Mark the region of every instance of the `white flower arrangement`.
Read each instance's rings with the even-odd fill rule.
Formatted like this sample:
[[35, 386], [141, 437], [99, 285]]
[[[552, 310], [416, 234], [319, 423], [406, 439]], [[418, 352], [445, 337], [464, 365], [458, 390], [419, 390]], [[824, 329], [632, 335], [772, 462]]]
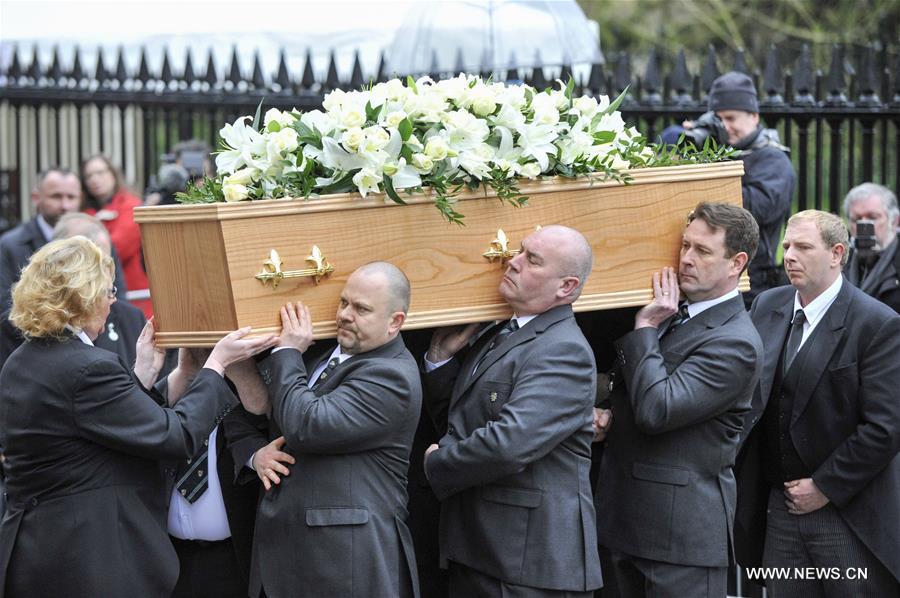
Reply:
[[238, 201], [267, 198], [300, 197], [357, 190], [363, 198], [370, 193], [385, 193], [389, 199], [403, 204], [400, 193], [432, 188], [437, 206], [449, 220], [459, 222], [462, 216], [453, 209], [453, 196], [463, 188], [491, 187], [500, 199], [521, 205], [528, 199], [519, 192], [517, 179], [536, 179], [543, 176], [577, 176], [596, 172], [622, 180], [621, 169], [647, 165], [655, 154], [634, 127], [627, 127], [617, 108], [623, 96], [611, 102], [607, 96], [572, 98], [573, 82], [540, 92], [527, 85], [505, 85], [462, 74], [455, 78], [435, 82], [429, 78], [385, 81], [362, 91], [334, 91], [325, 96], [322, 109], [308, 112], [267, 110], [261, 128], [247, 115], [221, 128], [222, 149], [216, 157], [218, 177], [182, 195], [182, 201]]

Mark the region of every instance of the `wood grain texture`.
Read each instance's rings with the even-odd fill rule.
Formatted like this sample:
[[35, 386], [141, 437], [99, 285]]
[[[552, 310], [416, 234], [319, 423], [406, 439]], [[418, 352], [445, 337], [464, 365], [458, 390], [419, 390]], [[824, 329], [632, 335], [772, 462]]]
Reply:
[[[311, 307], [317, 339], [335, 335], [334, 314], [341, 288], [354, 269], [375, 259], [389, 260], [404, 270], [413, 285], [412, 302], [406, 329], [504, 318], [510, 313], [497, 290], [505, 266], [481, 257], [502, 227], [514, 249], [538, 225], [563, 224], [578, 229], [588, 238], [595, 252], [595, 267], [575, 308], [582, 311], [639, 305], [649, 302], [651, 274], [666, 265], [675, 265], [687, 214], [700, 201], [726, 201], [740, 206], [742, 163], [730, 163], [633, 171], [633, 184], [556, 179], [521, 186], [530, 199], [527, 208], [504, 207], [497, 199], [472, 192], [461, 198], [458, 210], [465, 214], [465, 227], [446, 223], [427, 197], [412, 198], [406, 207], [387, 202], [380, 196], [338, 195], [313, 201], [271, 200], [238, 205], [218, 204], [138, 208], [135, 219], [141, 224], [161, 342], [164, 346], [211, 345], [229, 330], [249, 324], [259, 333], [279, 330], [278, 308], [285, 302], [300, 300]], [[284, 270], [304, 269], [312, 246], [317, 245], [337, 270], [317, 284], [311, 279], [285, 279], [276, 290], [255, 278], [272, 248], [280, 252]]]

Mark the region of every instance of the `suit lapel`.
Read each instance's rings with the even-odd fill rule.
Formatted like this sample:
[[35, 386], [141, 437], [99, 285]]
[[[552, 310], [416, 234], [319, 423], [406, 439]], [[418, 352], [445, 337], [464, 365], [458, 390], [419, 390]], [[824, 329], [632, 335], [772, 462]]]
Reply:
[[816, 338], [808, 337], [807, 342], [814, 340], [802, 356], [797, 358], [803, 361], [792, 367], [800, 367], [799, 376], [801, 382], [798, 386], [794, 399], [791, 426], [793, 426], [809, 401], [813, 392], [831, 360], [833, 354], [843, 334], [844, 324], [851, 301], [852, 285], [844, 279], [840, 292], [834, 302], [828, 309], [814, 332]]
[[793, 295], [791, 295], [790, 300], [764, 314], [761, 320], [756, 325], [758, 331], [764, 342], [764, 365], [759, 383], [759, 388], [761, 403], [758, 409], [763, 409], [769, 398], [783, 347], [792, 318], [793, 310]]

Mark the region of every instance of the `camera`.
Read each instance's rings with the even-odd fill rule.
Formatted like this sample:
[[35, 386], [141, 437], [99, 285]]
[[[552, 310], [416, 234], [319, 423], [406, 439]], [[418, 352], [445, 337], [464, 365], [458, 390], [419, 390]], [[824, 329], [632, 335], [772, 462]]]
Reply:
[[856, 221], [856, 234], [854, 240], [854, 247], [861, 258], [866, 258], [876, 253], [877, 239], [875, 235], [875, 226], [874, 221], [867, 219], [860, 219]]
[[685, 129], [683, 134], [684, 136], [683, 144], [689, 143], [693, 144], [695, 148], [702, 149], [709, 138], [718, 146], [727, 145], [728, 138], [728, 134], [723, 122], [714, 112], [710, 111], [705, 113], [695, 120], [691, 129]]

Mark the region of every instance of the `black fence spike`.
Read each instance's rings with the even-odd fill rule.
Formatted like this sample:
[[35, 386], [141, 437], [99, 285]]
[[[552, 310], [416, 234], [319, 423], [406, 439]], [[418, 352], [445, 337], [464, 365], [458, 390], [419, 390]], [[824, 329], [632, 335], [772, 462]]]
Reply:
[[171, 67], [167, 48], [163, 48], [163, 52], [162, 65], [160, 71], [159, 79], [167, 86], [174, 80]]
[[275, 76], [274, 83], [277, 83], [283, 93], [290, 92], [292, 85], [289, 73], [287, 68], [285, 52], [281, 48], [278, 68]]
[[[560, 72], [559, 78], [564, 84], [568, 84], [568, 81], [575, 78], [571, 64], [571, 60], [569, 56], [565, 55], [563, 59], [563, 63]], [[578, 83], [576, 80], [576, 86]]]
[[380, 54], [378, 69], [375, 80], [377, 82], [386, 82], [388, 74], [386, 73], [387, 65], [387, 59], [383, 50]]
[[603, 63], [592, 63], [590, 72], [586, 87], [590, 92], [592, 94], [601, 94], [607, 92], [607, 85], [606, 76]]
[[123, 46], [119, 45], [117, 52], [117, 56], [115, 78], [121, 85], [128, 79], [128, 75], [125, 63], [124, 50]]
[[31, 63], [26, 73], [27, 76], [37, 82], [40, 80], [43, 75], [40, 63], [39, 54], [39, 49], [36, 43], [33, 48], [32, 59]]
[[9, 85], [17, 85], [19, 78], [23, 75], [18, 55], [18, 47], [13, 45], [12, 52], [12, 57], [11, 62], [6, 71], [7, 80]]
[[440, 66], [438, 56], [436, 49], [432, 49], [430, 65], [429, 70], [429, 76], [433, 81], [437, 81], [441, 78], [440, 73]]
[[357, 90], [362, 88], [366, 83], [363, 77], [359, 51], [357, 49], [354, 53], [354, 61], [349, 85], [351, 89]]
[[530, 85], [539, 91], [543, 91], [548, 85], [542, 66], [542, 62], [539, 50], [535, 50], [535, 65], [532, 71], [530, 81]]
[[205, 76], [204, 74], [203, 80], [211, 88], [217, 85], [218, 81], [218, 76], [215, 64], [214, 56], [212, 48], [209, 48], [208, 53], [208, 57]]
[[239, 85], [243, 80], [239, 63], [238, 51], [235, 44], [232, 48], [232, 54], [228, 77], [226, 77], [226, 81], [230, 82], [235, 86]]
[[331, 91], [340, 88], [341, 86], [337, 71], [336, 58], [334, 50], [332, 50], [330, 54], [329, 64], [326, 79], [324, 85], [324, 89], [327, 91]]
[[747, 66], [746, 61], [745, 50], [742, 48], [738, 48], [735, 53], [735, 58], [732, 70], [743, 73], [749, 75], [750, 72]]
[[693, 99], [691, 93], [693, 78], [688, 70], [685, 51], [683, 47], [679, 51], [675, 63], [674, 68], [670, 77], [670, 84], [675, 96], [675, 102], [679, 105], [688, 105], [693, 103]]
[[97, 51], [96, 67], [95, 68], [94, 80], [102, 86], [108, 86], [110, 77], [105, 65], [102, 46], [98, 46]]
[[141, 50], [140, 60], [137, 78], [144, 86], [152, 77], [149, 68], [146, 53], [146, 47], [142, 47]]
[[313, 69], [312, 58], [310, 49], [307, 49], [304, 69], [301, 80], [300, 85], [303, 90], [309, 90], [313, 88], [316, 83]]
[[480, 70], [479, 74], [482, 79], [485, 80], [489, 79], [493, 73], [493, 66], [491, 63], [492, 58], [486, 46], [483, 52], [480, 63]]
[[454, 77], [466, 71], [466, 67], [465, 63], [464, 56], [462, 49], [458, 47], [457, 49], [454, 70], [453, 75]]
[[877, 90], [879, 86], [875, 74], [875, 61], [874, 48], [869, 44], [864, 51], [862, 60], [862, 64], [857, 77], [858, 105], [869, 107], [880, 105], [880, 101]]
[[703, 93], [708, 93], [714, 80], [720, 75], [716, 61], [716, 54], [714, 46], [711, 43], [708, 48], [706, 60], [701, 71], [701, 85]]
[[[623, 51], [619, 52], [614, 73], [614, 81], [615, 93], [619, 94], [632, 84], [632, 80], [631, 63], [629, 54]], [[633, 87], [630, 94], [633, 98], [635, 95], [635, 89]]]
[[792, 79], [794, 93], [792, 104], [800, 106], [811, 106], [815, 104], [815, 93], [816, 87], [815, 76], [810, 49], [808, 44], [804, 44], [796, 64]]
[[826, 93], [825, 104], [831, 106], [845, 105], [847, 101], [844, 91], [846, 89], [845, 85], [843, 59], [841, 49], [836, 43], [832, 50], [832, 57], [830, 67], [824, 83], [826, 88]]
[[510, 65], [505, 74], [505, 82], [517, 83], [523, 81], [523, 79], [519, 72], [517, 65], [518, 63], [516, 58], [515, 52], [510, 53], [509, 65]]
[[62, 71], [58, 45], [54, 45], [53, 47], [51, 63], [46, 73], [47, 77], [57, 83], [63, 78], [63, 71]]
[[185, 58], [184, 67], [181, 79], [189, 88], [197, 79], [193, 68], [191, 50], [187, 48]]
[[782, 95], [784, 88], [784, 76], [780, 64], [779, 52], [773, 43], [768, 50], [763, 78], [763, 90], [766, 96], [762, 102], [767, 105], [783, 105], [784, 101]]
[[643, 89], [644, 93], [643, 102], [649, 105], [661, 105], [663, 101], [662, 95], [660, 92], [662, 87], [656, 48], [651, 48], [648, 57], [647, 65], [643, 82]]
[[266, 89], [266, 82], [263, 73], [260, 61], [259, 52], [256, 50], [254, 57], [254, 63], [251, 82], [256, 89]]
[[80, 47], [76, 45], [74, 50], [72, 66], [69, 73], [69, 77], [79, 84], [85, 77], [85, 73], [81, 64], [80, 51]]

